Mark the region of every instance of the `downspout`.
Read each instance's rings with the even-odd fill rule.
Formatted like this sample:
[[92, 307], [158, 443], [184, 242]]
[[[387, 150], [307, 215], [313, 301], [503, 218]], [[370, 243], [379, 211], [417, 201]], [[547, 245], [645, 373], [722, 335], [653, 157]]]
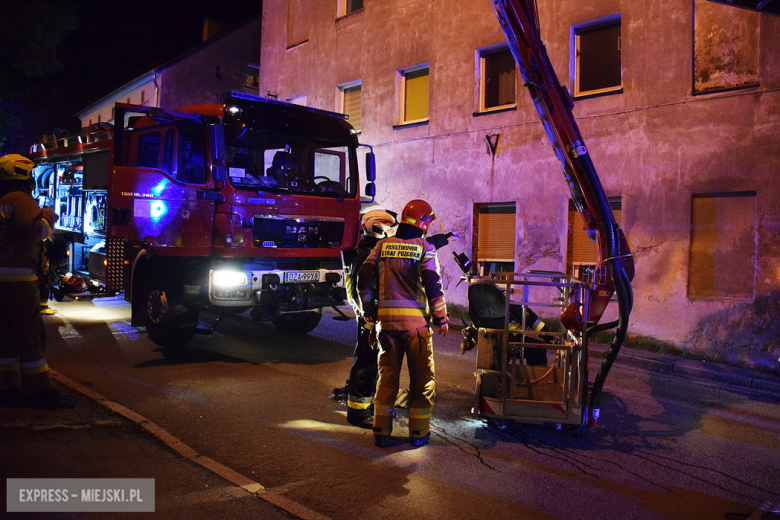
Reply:
[[154, 107], [158, 107], [160, 106], [159, 101], [160, 103], [160, 89], [159, 84], [157, 79], [159, 73], [157, 69], [156, 68], [153, 72], [153, 81], [155, 88], [155, 96]]

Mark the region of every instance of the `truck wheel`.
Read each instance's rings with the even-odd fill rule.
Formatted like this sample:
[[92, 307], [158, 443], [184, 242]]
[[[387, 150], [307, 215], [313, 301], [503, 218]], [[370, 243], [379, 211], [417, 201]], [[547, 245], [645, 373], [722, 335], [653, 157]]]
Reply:
[[308, 333], [315, 329], [321, 319], [322, 314], [318, 312], [303, 312], [297, 313], [284, 314], [278, 318], [274, 319], [273, 323], [276, 328], [282, 332], [289, 334], [299, 335]]
[[184, 346], [194, 336], [198, 321], [197, 312], [189, 309], [182, 305], [171, 307], [169, 301], [170, 290], [166, 288], [164, 284], [150, 277], [145, 283], [142, 298], [144, 309], [143, 316], [146, 329], [151, 340], [162, 347], [174, 348]]

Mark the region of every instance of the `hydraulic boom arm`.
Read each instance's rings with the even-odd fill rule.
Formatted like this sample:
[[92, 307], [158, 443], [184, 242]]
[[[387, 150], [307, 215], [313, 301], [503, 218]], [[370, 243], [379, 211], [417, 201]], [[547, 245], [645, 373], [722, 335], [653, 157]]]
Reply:
[[[566, 88], [560, 85], [541, 40], [535, 0], [490, 0], [492, 4], [531, 97], [560, 164], [575, 204], [590, 237], [598, 242], [598, 260], [592, 281], [595, 286], [590, 299], [590, 310], [587, 319], [590, 332], [617, 327], [616, 334], [595, 380], [590, 401], [591, 425], [597, 421], [601, 390], [610, 368], [625, 338], [632, 306], [631, 281], [634, 275], [633, 259], [627, 242], [613, 215], [606, 196], [572, 113], [573, 102]], [[619, 308], [618, 320], [602, 325], [598, 323], [614, 292]]]

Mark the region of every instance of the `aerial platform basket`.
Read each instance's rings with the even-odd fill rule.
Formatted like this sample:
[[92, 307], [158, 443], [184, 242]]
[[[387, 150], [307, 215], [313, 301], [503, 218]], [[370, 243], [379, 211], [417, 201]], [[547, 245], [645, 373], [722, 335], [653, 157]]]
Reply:
[[[585, 425], [588, 382], [588, 341], [586, 323], [577, 331], [551, 332], [542, 329], [532, 308], [565, 308], [572, 295], [582, 303], [581, 312], [583, 316], [589, 315], [587, 308], [589, 285], [561, 273], [532, 271], [527, 273], [491, 273], [488, 277], [469, 278], [469, 316], [478, 330], [477, 347], [475, 400], [473, 416], [493, 424], [503, 425], [505, 421], [535, 424], [554, 424], [568, 430], [581, 430]], [[546, 364], [524, 364], [525, 349], [544, 349], [548, 360]]]

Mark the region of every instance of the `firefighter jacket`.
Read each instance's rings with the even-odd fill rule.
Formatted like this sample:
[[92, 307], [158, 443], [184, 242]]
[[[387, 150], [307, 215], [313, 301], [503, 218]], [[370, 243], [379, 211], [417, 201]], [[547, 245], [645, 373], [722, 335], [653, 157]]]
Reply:
[[[400, 239], [396, 236], [379, 241], [363, 264], [358, 276], [358, 286], [361, 303], [365, 316], [374, 317], [379, 322], [382, 331], [425, 331], [431, 322], [439, 326], [447, 324], [447, 315], [438, 262], [435, 247], [423, 238]], [[376, 274], [377, 280], [377, 288], [372, 290], [372, 282]]]
[[52, 232], [52, 223], [41, 216], [41, 209], [36, 201], [27, 193], [21, 191], [9, 192], [0, 198], [0, 282], [38, 281], [38, 266], [41, 256], [41, 241], [47, 238]]
[[359, 272], [365, 260], [368, 256], [379, 240], [378, 238], [363, 235], [355, 250], [355, 255], [349, 266], [345, 266], [345, 286], [347, 293], [348, 300], [356, 314], [360, 314], [359, 298], [356, 280]]

